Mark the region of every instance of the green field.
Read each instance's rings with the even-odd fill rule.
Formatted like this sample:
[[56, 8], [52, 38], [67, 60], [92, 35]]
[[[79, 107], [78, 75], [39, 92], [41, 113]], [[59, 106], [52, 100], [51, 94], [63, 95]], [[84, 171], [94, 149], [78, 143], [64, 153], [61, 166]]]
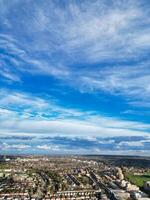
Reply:
[[144, 182], [149, 181], [150, 181], [150, 173], [148, 173], [141, 175], [127, 174], [126, 173], [126, 178], [132, 183], [138, 186], [138, 187], [142, 187], [144, 184]]
[[9, 168], [9, 165], [3, 162], [0, 162], [0, 170], [7, 169]]

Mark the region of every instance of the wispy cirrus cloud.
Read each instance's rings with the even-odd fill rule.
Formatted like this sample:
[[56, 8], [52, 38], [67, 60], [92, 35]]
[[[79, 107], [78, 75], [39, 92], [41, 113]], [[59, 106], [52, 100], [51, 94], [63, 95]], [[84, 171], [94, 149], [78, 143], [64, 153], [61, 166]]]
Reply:
[[[2, 59], [0, 72], [3, 77], [12, 81], [20, 81], [22, 73], [28, 73], [34, 75], [50, 75], [60, 80], [67, 85], [72, 86], [83, 92], [104, 91], [110, 94], [123, 95], [126, 99], [130, 98], [131, 105], [140, 105], [135, 103], [135, 96], [144, 99], [144, 103], [149, 97], [149, 82], [150, 78], [149, 71], [149, 62], [143, 62], [143, 59], [148, 60], [150, 31], [149, 28], [149, 2], [144, 0], [140, 2], [138, 1], [112, 1], [111, 7], [107, 1], [87, 1], [83, 3], [77, 1], [65, 2], [45, 1], [44, 3], [31, 1], [29, 2], [23, 1], [21, 2], [13, 0], [11, 3], [2, 1], [0, 7], [2, 14], [0, 19], [2, 28], [2, 32], [0, 36], [0, 45], [2, 50], [1, 59]], [[93, 65], [98, 62], [99, 67], [90, 67], [89, 64]], [[75, 66], [81, 64], [80, 70], [77, 70]], [[77, 75], [78, 77], [77, 81], [74, 80]], [[108, 66], [104, 69], [102, 65]], [[76, 85], [72, 85], [75, 81]], [[32, 8], [30, 5], [32, 2]]]
[[30, 94], [6, 91], [2, 90], [0, 93], [1, 100], [0, 101], [0, 105], [5, 108], [1, 108], [1, 123], [0, 132], [6, 134], [11, 135], [11, 133], [16, 134], [40, 134], [38, 135], [50, 134], [55, 135], [59, 134], [64, 135], [87, 135], [96, 136], [104, 134], [108, 136], [115, 135], [148, 135], [150, 128], [149, 124], [135, 121], [124, 120], [117, 118], [109, 117], [101, 115], [98, 113], [90, 111], [84, 111], [80, 109], [68, 108], [59, 105], [59, 103], [52, 100], [50, 98], [46, 100], [39, 97], [35, 97]]
[[[39, 63], [43, 66], [41, 71], [45, 71], [44, 61], [45, 60], [45, 64], [48, 71], [51, 69], [51, 65], [55, 65], [55, 70], [57, 70], [57, 63], [68, 65], [72, 59], [76, 62], [80, 57], [82, 64], [86, 57], [86, 61], [100, 61], [104, 59], [108, 60], [112, 58], [116, 60], [121, 59], [128, 59], [131, 57], [141, 56], [146, 53], [149, 47], [148, 42], [149, 38], [148, 17], [149, 12], [148, 8], [146, 9], [147, 2], [140, 3], [136, 1], [118, 2], [113, 2], [111, 6], [105, 1], [100, 1], [79, 3], [76, 1], [72, 1], [66, 4], [65, 2], [58, 4], [54, 1], [42, 3], [38, 3], [32, 2], [32, 9], [29, 3], [23, 2], [25, 9], [17, 10], [17, 8], [20, 9], [20, 2], [14, 0], [14, 3], [1, 4], [1, 9], [6, 10], [1, 17], [7, 19], [12, 25], [16, 25], [17, 31], [21, 25], [22, 26], [21, 33], [16, 35], [13, 30], [5, 39], [5, 44], [7, 44], [7, 48], [17, 56], [20, 56], [24, 61], [31, 62], [31, 68], [34, 68], [34, 63]], [[26, 42], [25, 37], [34, 38], [30, 41]], [[41, 55], [38, 58], [39, 53], [42, 53], [46, 59], [43, 60]], [[139, 29], [140, 25], [144, 28]], [[15, 15], [12, 17], [11, 12]], [[19, 20], [17, 18], [19, 14]]]
[[149, 88], [150, 77], [149, 62], [145, 62], [135, 66], [129, 66], [125, 65], [121, 66], [112, 66], [111, 68], [108, 66], [103, 68], [99, 67], [96, 71], [89, 70], [84, 72], [80, 74], [79, 79], [77, 79], [77, 83], [76, 84], [78, 83], [81, 90], [82, 91], [88, 92], [103, 91], [111, 94], [125, 96], [128, 101], [129, 101], [131, 105], [139, 105], [136, 102], [137, 99], [137, 102], [141, 100], [141, 104], [142, 106], [142, 101], [145, 102], [145, 106], [148, 105], [148, 99], [150, 95], [150, 86]]

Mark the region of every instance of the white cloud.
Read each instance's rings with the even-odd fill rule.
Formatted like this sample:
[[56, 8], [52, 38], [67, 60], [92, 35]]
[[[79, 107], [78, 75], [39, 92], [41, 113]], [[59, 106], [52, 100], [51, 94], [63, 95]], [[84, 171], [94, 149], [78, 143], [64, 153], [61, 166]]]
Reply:
[[122, 141], [124, 142], [120, 142], [118, 145], [119, 147], [122, 146], [137, 147], [144, 147], [144, 145], [142, 141]]
[[30, 146], [29, 145], [19, 144], [12, 144], [12, 145], [5, 143], [4, 142], [1, 146], [1, 149], [4, 150], [13, 149], [22, 150], [30, 148]]
[[76, 76], [78, 76], [78, 80], [72, 81], [75, 78], [73, 76], [70, 80], [70, 83], [75, 87], [79, 88], [81, 92], [95, 93], [97, 91], [103, 91], [107, 93], [115, 95], [124, 96], [129, 103], [131, 105], [140, 106], [140, 105], [139, 101], [143, 107], [145, 102], [145, 106], [149, 105], [148, 102], [150, 95], [150, 86], [149, 88], [150, 77], [149, 62], [145, 62], [145, 63], [138, 64], [137, 66], [126, 66], [106, 67], [102, 67], [104, 68], [99, 67], [96, 71], [92, 70], [88, 70], [88, 71], [81, 70], [81, 72], [76, 72]]
[[2, 115], [4, 119], [4, 117], [10, 117], [15, 116], [13, 117], [18, 116], [16, 115], [18, 114], [13, 111], [7, 109], [1, 108], [0, 109], [0, 115]]
[[[1, 112], [2, 114], [6, 114], [6, 111], [11, 113], [12, 114], [16, 115], [16, 113], [20, 114], [20, 117], [25, 118], [34, 117], [46, 119], [51, 116], [55, 115], [56, 118], [66, 118], [71, 116], [72, 117], [84, 117], [85, 114], [79, 110], [77, 109], [68, 108], [60, 106], [59, 105], [55, 99], [49, 97], [44, 99], [39, 97], [33, 96], [32, 94], [28, 94], [21, 92], [13, 92], [9, 90], [0, 89], [0, 102]], [[90, 112], [87, 112], [87, 114], [90, 114]]]
[[[144, 53], [146, 53], [142, 51], [148, 48], [149, 34], [150, 34], [148, 26], [149, 20], [148, 9], [140, 3], [136, 1], [112, 1], [111, 5], [106, 2], [108, 1], [87, 1], [79, 4], [75, 1], [67, 2], [64, 7], [57, 4], [53, 1], [46, 1], [38, 4], [32, 1], [32, 8], [29, 3], [15, 1], [13, 4], [9, 2], [1, 4], [1, 10], [7, 10], [2, 15], [11, 25], [16, 27], [16, 33], [12, 30], [11, 34], [6, 37], [2, 36], [2, 47], [5, 48], [12, 53], [17, 55], [22, 61], [32, 65], [24, 70], [34, 73], [38, 72], [46, 74], [46, 73], [60, 78], [69, 74], [70, 69], [66, 67], [70, 62], [80, 60], [92, 62], [111, 59], [116, 60], [133, 58], [138, 57]], [[37, 58], [36, 53], [46, 53], [49, 59]], [[13, 11], [14, 17], [12, 18], [11, 12], [12, 6], [21, 11], [19, 12]], [[33, 38], [31, 41], [26, 42], [25, 40], [26, 36]], [[60, 54], [56, 60], [54, 59], [53, 54]], [[24, 14], [22, 16], [22, 4], [26, 9], [23, 10]], [[17, 34], [20, 30], [22, 37], [20, 38]], [[18, 70], [23, 70], [22, 67]], [[18, 30], [21, 25], [22, 28]], [[54, 62], [50, 62], [51, 59]]]
[[2, 90], [0, 93], [0, 103], [1, 107], [0, 111], [1, 115], [1, 121], [0, 134], [4, 133], [8, 134], [15, 133], [25, 134], [23, 133], [42, 134], [50, 134], [55, 135], [59, 134], [76, 136], [74, 135], [95, 136], [99, 136], [128, 135], [148, 135], [150, 125], [145, 123], [139, 122], [134, 121], [122, 120], [118, 118], [107, 117], [99, 114], [95, 112], [85, 111], [69, 108], [68, 109], [64, 107], [59, 105], [59, 103], [55, 101], [50, 99], [43, 99], [29, 94], [7, 91], [9, 90]]
[[144, 148], [145, 143], [150, 143], [150, 136], [148, 135], [145, 139], [137, 141], [122, 141], [117, 144], [118, 148], [121, 148], [122, 146], [135, 147], [143, 147]]
[[59, 151], [60, 151], [60, 150], [59, 146], [55, 145], [39, 145], [36, 147], [37, 149], [46, 150]]
[[45, 100], [42, 99], [37, 97], [33, 97], [32, 95], [27, 95], [23, 93], [16, 92], [12, 92], [8, 90], [5, 90], [1, 89], [0, 92], [0, 105], [6, 107], [12, 106], [16, 107], [17, 105], [18, 109], [20, 107], [28, 107], [40, 109], [44, 109], [47, 108], [48, 105]]
[[[148, 2], [129, 1], [112, 1], [111, 5], [104, 1], [88, 1], [79, 3], [75, 1], [67, 2], [64, 7], [57, 4], [53, 1], [46, 1], [38, 4], [32, 1], [32, 8], [28, 2], [13, 1], [5, 3], [2, 1], [0, 9], [2, 10], [1, 23], [5, 18], [12, 27], [16, 27], [15, 33], [12, 29], [8, 34], [0, 34], [0, 45], [3, 50], [8, 52], [9, 56], [3, 52], [2, 57], [2, 68], [0, 72], [5, 78], [14, 81], [20, 81], [19, 73], [23, 73], [27, 72], [36, 75], [49, 75], [62, 80], [63, 82], [76, 88], [83, 92], [87, 92], [104, 91], [112, 94], [125, 96], [127, 100], [130, 98], [130, 105], [136, 105], [140, 106], [140, 104], [134, 104], [135, 99], [143, 99], [146, 104], [150, 96], [150, 92], [149, 83], [150, 79], [149, 62], [141, 63], [142, 57], [149, 54], [149, 40], [150, 36], [149, 23], [149, 15]], [[100, 66], [95, 68], [91, 67], [87, 68], [85, 63], [106, 62], [108, 63], [115, 60], [116, 64], [119, 61], [118, 67], [108, 65], [104, 68]], [[77, 68], [69, 67], [70, 63], [76, 65], [76, 62], [84, 63], [78, 72]], [[8, 59], [17, 70], [18, 74], [13, 72], [12, 67], [7, 64]], [[131, 64], [125, 66], [120, 64], [121, 61], [127, 61]], [[25, 37], [33, 39], [27, 42]], [[23, 11], [25, 15], [22, 15], [22, 8], [25, 7]], [[132, 64], [131, 60], [139, 63]], [[21, 38], [19, 34], [21, 31]], [[17, 12], [13, 9], [16, 8]], [[40, 56], [44, 54], [44, 57]]]
[[[8, 71], [8, 69], [4, 70], [6, 69], [0, 69], [0, 75], [6, 78], [7, 80], [15, 82], [13, 81], [17, 82], [15, 81], [20, 81], [20, 77], [15, 74], [13, 74], [13, 73]], [[2, 62], [0, 65], [1, 66], [2, 66]]]

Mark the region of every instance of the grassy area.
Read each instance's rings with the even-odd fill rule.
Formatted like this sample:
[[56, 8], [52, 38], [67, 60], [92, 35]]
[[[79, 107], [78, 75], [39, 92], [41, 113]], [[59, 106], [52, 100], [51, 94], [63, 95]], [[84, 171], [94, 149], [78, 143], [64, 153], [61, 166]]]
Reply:
[[9, 168], [8, 164], [3, 162], [0, 162], [0, 170], [4, 170]]
[[132, 183], [138, 186], [138, 187], [142, 187], [144, 184], [144, 182], [149, 181], [150, 181], [150, 173], [145, 174], [141, 175], [128, 174], [127, 173], [126, 178]]
[[89, 184], [89, 178], [86, 176], [81, 176], [83, 177], [74, 176], [78, 179], [76, 180], [80, 180], [78, 181], [84, 184], [84, 185]]

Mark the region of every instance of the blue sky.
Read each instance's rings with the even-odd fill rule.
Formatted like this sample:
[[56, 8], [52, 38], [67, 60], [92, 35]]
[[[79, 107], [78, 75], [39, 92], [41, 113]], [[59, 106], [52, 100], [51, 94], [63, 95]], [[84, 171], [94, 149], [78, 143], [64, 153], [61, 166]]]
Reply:
[[32, 0], [0, 0], [0, 120], [0, 151], [3, 153], [32, 153], [36, 154], [41, 153], [87, 153], [141, 155], [150, 155], [150, 61], [149, 57], [150, 51], [150, 2], [147, 0], [94, 0]]

